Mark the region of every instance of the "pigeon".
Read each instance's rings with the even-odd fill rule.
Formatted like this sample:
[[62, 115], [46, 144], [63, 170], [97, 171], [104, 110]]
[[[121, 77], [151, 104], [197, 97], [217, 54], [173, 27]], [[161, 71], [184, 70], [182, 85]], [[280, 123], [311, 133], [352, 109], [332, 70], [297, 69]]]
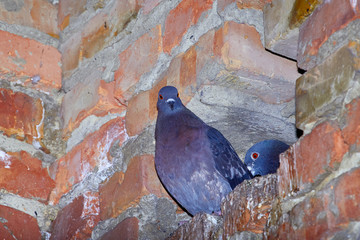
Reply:
[[279, 159], [279, 154], [285, 151], [289, 148], [289, 145], [281, 141], [272, 139], [270, 140], [265, 140], [257, 143], [252, 146], [247, 152], [245, 158], [245, 163], [247, 167], [253, 176], [262, 176], [276, 172], [280, 164]]
[[222, 199], [238, 185], [246, 179], [251, 179], [252, 175], [238, 156], [229, 142], [219, 131], [205, 123], [191, 111], [183, 105], [176, 88], [172, 86], [166, 86], [159, 90], [157, 105], [158, 114], [156, 123], [155, 134], [155, 167], [160, 180], [166, 189], [170, 194], [189, 214], [194, 215], [201, 212], [212, 214], [220, 214], [220, 206]]

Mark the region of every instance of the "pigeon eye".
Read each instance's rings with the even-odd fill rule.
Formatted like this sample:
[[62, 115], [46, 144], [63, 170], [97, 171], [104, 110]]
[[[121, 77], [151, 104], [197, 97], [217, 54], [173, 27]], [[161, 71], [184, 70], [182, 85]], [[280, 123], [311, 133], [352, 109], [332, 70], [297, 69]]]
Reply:
[[163, 97], [160, 93], [159, 97], [162, 101]]
[[252, 153], [251, 157], [254, 161], [255, 160], [259, 157], [259, 154], [256, 152], [255, 152], [253, 153]]
[[179, 93], [177, 93], [177, 97], [179, 98]]

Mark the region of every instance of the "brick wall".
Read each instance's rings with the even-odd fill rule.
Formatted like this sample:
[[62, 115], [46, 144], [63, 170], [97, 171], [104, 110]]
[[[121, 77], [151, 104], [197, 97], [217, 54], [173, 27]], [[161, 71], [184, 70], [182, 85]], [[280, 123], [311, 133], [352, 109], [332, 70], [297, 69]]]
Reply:
[[[169, 196], [157, 178], [154, 166], [154, 125], [156, 117], [157, 92], [164, 85], [175, 85], [179, 90], [183, 102], [204, 120], [224, 133], [241, 157], [253, 143], [270, 137], [282, 140], [293, 146], [282, 157], [278, 174], [255, 179], [238, 187], [223, 203], [223, 217], [200, 215], [181, 227], [173, 236], [191, 239], [195, 237], [240, 239], [253, 236], [271, 238], [321, 238], [356, 233], [359, 228], [357, 206], [359, 198], [357, 187], [359, 156], [359, 86], [358, 81], [359, 63], [359, 4], [355, 1], [309, 1], [304, 5], [301, 1], [259, 0], [181, 0], [172, 1], [150, 0], [125, 0], [69, 1], [24, 0], [0, 2], [0, 216], [0, 235], [8, 239], [119, 239], [146, 239], [165, 239], [178, 228], [178, 222], [191, 219]], [[295, 123], [305, 133], [297, 142]]]

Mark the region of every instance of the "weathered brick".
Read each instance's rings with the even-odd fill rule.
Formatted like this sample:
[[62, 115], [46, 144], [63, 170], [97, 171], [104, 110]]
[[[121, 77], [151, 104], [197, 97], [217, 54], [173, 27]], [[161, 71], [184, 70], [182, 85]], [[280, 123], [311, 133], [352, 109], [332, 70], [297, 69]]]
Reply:
[[179, 44], [183, 36], [190, 26], [196, 24], [202, 14], [208, 10], [212, 7], [213, 0], [184, 0], [179, 3], [177, 7], [170, 11], [166, 19], [165, 24], [165, 31], [163, 35], [163, 46], [164, 52], [169, 53], [171, 52], [172, 48]]
[[120, 61], [120, 67], [115, 73], [116, 88], [115, 93], [119, 98], [123, 98], [124, 100], [128, 100], [132, 93], [131, 87], [135, 85], [140, 79], [141, 75], [150, 71], [157, 61], [158, 57], [162, 50], [161, 45], [161, 26], [157, 24], [157, 26], [150, 31], [151, 32], [145, 34], [138, 39], [131, 45], [119, 55]]
[[[323, 1], [305, 21], [300, 28], [299, 39], [299, 50], [297, 60], [299, 67], [307, 70], [313, 68], [317, 63], [316, 58], [320, 48], [329, 38], [333, 33], [346, 27], [351, 22], [360, 18], [360, 3], [357, 1], [330, 0], [328, 1]], [[358, 37], [353, 36], [354, 40]]]
[[244, 9], [251, 8], [255, 9], [262, 10], [266, 4], [271, 2], [271, 0], [219, 0], [218, 3], [218, 10], [223, 11], [226, 7], [232, 3], [236, 2], [237, 7], [240, 9]]
[[[48, 46], [34, 40], [26, 38], [4, 31], [0, 31], [0, 61], [1, 63], [0, 70], [6, 72], [14, 73], [20, 77], [14, 80], [25, 86], [35, 88], [49, 93], [53, 89], [60, 89], [61, 85], [61, 55], [57, 49], [51, 46]], [[35, 84], [33, 84], [31, 78], [39, 76], [40, 80]]]
[[136, 2], [131, 0], [127, 0], [123, 1], [114, 1], [112, 7], [102, 9], [83, 26], [62, 44], [61, 49], [63, 56], [62, 61], [63, 65], [64, 77], [66, 78], [70, 76], [72, 72], [84, 58], [92, 58], [95, 54], [101, 50], [113, 39], [118, 35], [137, 12], [136, 7]]
[[126, 106], [119, 102], [116, 97], [114, 93], [115, 83], [114, 81], [108, 83], [103, 80], [94, 80], [93, 82], [89, 82], [85, 85], [84, 83], [79, 83], [70, 91], [64, 96], [61, 108], [64, 126], [63, 131], [64, 136], [67, 137], [73, 130], [77, 128], [82, 121], [87, 117], [92, 115], [100, 117], [107, 115], [109, 113], [119, 113], [123, 112], [126, 108]]
[[9, 24], [15, 24], [22, 25], [34, 28], [46, 33], [54, 37], [58, 37], [59, 31], [57, 24], [57, 5], [52, 5], [49, 1], [43, 0], [29, 0], [25, 1], [0, 1], [0, 20]]
[[297, 55], [299, 31], [299, 27], [314, 10], [315, 8], [320, 2], [317, 0], [301, 1], [303, 0], [272, 0], [271, 4], [267, 4], [264, 9], [264, 27], [265, 47], [271, 51], [290, 58], [292, 59], [296, 59]]
[[213, 215], [201, 213], [202, 214], [196, 214], [189, 222], [185, 223], [178, 228], [167, 240], [188, 239], [221, 239], [223, 222], [221, 217]]
[[138, 226], [139, 220], [135, 217], [130, 217], [125, 219], [118, 224], [111, 230], [102, 236], [101, 240], [136, 240], [138, 239], [139, 229], [139, 224]]
[[335, 169], [337, 169], [345, 153], [349, 150], [349, 146], [344, 141], [340, 128], [335, 123], [325, 122], [314, 128], [312, 132], [299, 139], [299, 141], [295, 143], [290, 150], [290, 154], [286, 152], [280, 156], [280, 166], [278, 171], [279, 175], [278, 179], [279, 183], [279, 195], [284, 198], [290, 193], [306, 189], [314, 183], [318, 182], [328, 175]]
[[238, 186], [223, 200], [221, 208], [224, 221], [224, 238], [227, 239], [237, 232], [246, 231], [257, 233], [262, 233], [268, 218], [271, 209], [272, 203], [277, 196], [278, 189], [277, 186], [277, 176], [273, 174], [262, 177], [255, 178], [248, 182], [244, 182]]
[[126, 209], [137, 204], [143, 196], [151, 193], [156, 195], [159, 197], [169, 197], [166, 191], [161, 184], [158, 178], [155, 170], [154, 159], [153, 155], [145, 155], [141, 156], [137, 156], [130, 160], [127, 169], [125, 173], [119, 172], [115, 173], [107, 182], [104, 182], [100, 188], [100, 215], [102, 220], [117, 216]]
[[73, 202], [69, 204], [59, 211], [57, 217], [53, 223], [52, 228], [52, 233], [50, 239], [90, 239], [92, 231], [97, 224], [100, 219], [99, 216], [99, 204], [98, 193], [87, 192], [73, 200]]
[[347, 105], [346, 106], [347, 110], [346, 125], [343, 129], [342, 132], [344, 137], [344, 141], [350, 146], [356, 143], [356, 147], [360, 145], [360, 99], [358, 98], [357, 98]]
[[0, 88], [0, 117], [0, 129], [5, 135], [10, 136], [16, 136], [19, 140], [23, 140], [31, 144], [36, 141], [41, 143], [43, 138], [43, 129], [44, 109], [42, 100], [40, 99], [33, 98], [28, 95], [21, 92], [15, 92], [9, 89]]
[[61, 0], [63, 1], [59, 1], [58, 12], [57, 16], [58, 20], [58, 24], [60, 29], [63, 30], [68, 26], [70, 22], [70, 18], [75, 17], [79, 15], [86, 10], [85, 6], [86, 4], [86, 0], [70, 1], [72, 0]]
[[117, 139], [120, 145], [128, 138], [127, 134], [124, 128], [124, 119], [120, 117], [111, 120], [105, 124], [97, 131], [90, 134], [79, 144], [74, 147], [63, 157], [59, 159], [50, 166], [50, 174], [55, 178], [56, 185], [50, 196], [50, 200], [53, 204], [57, 204], [62, 195], [71, 190], [72, 186], [81, 181], [96, 168], [99, 171], [103, 170], [111, 164], [112, 158], [109, 154], [110, 148]]
[[297, 80], [296, 85], [296, 126], [300, 129], [305, 130], [308, 124], [310, 127], [312, 124], [332, 118], [337, 119], [341, 112], [347, 101], [360, 96], [357, 86], [358, 78], [356, 74], [360, 69], [359, 61], [360, 51], [360, 45], [358, 41], [352, 42], [340, 49], [328, 58], [321, 64], [310, 70]]
[[48, 200], [50, 193], [55, 186], [55, 182], [51, 179], [47, 171], [47, 169], [42, 167], [42, 162], [38, 159], [33, 157], [25, 151], [17, 152], [4, 152], [0, 150], [0, 188], [2, 188], [9, 192], [19, 195], [26, 198], [36, 198], [44, 202]]
[[41, 235], [39, 227], [35, 218], [18, 210], [5, 206], [0, 205], [0, 235], [2, 239], [14, 239], [32, 240], [41, 239]]
[[223, 27], [216, 31], [214, 42], [214, 54], [220, 58], [226, 66], [226, 70], [241, 70], [251, 72], [252, 74], [268, 76], [267, 77], [284, 79], [290, 82], [295, 81], [300, 75], [297, 71], [296, 64], [292, 61], [283, 58], [270, 53], [265, 50], [260, 40], [260, 36], [254, 27], [244, 24], [240, 24], [233, 22], [225, 22]]
[[272, 226], [273, 228], [268, 232], [267, 239], [330, 239], [338, 233], [340, 233], [345, 229], [353, 222], [359, 221], [360, 215], [358, 204], [360, 197], [360, 191], [357, 184], [360, 179], [360, 168], [356, 168], [343, 174], [332, 180], [321, 189], [317, 191], [314, 195], [307, 196], [304, 200], [297, 204], [288, 212], [282, 212], [278, 210], [279, 215], [282, 216], [279, 222]]

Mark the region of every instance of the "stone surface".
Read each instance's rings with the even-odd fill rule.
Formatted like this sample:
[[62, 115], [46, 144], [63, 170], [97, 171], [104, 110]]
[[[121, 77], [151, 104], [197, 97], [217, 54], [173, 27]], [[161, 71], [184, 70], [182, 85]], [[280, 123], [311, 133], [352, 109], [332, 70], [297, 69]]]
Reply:
[[188, 222], [182, 225], [169, 237], [166, 239], [182, 239], [186, 240], [195, 239], [221, 239], [222, 233], [222, 228], [223, 222], [221, 217], [207, 214], [197, 214]]
[[340, 128], [335, 123], [325, 122], [314, 128], [311, 133], [302, 137], [286, 152], [280, 155], [280, 166], [278, 170], [279, 176], [279, 195], [283, 198], [287, 197], [290, 194], [299, 191], [309, 191], [312, 184], [316, 185], [320, 182], [333, 171], [337, 169], [345, 153], [349, 150], [349, 146], [344, 141]]
[[61, 0], [63, 1], [59, 1], [57, 19], [58, 17], [58, 23], [60, 30], [64, 30], [70, 23], [70, 19], [76, 17], [86, 10], [85, 3], [86, 5], [86, 0], [73, 1], [69, 0]]
[[344, 138], [345, 143], [350, 146], [354, 145], [359, 148], [360, 144], [360, 137], [359, 139], [360, 133], [360, 108], [359, 103], [360, 105], [360, 99], [358, 98], [357, 98], [347, 105], [346, 106], [347, 111], [346, 118], [346, 126], [342, 129], [342, 133]]
[[47, 202], [49, 198], [50, 193], [55, 186], [54, 180], [50, 178], [46, 168], [43, 168], [41, 160], [33, 157], [28, 153], [24, 151], [18, 152], [17, 153], [11, 152], [5, 152], [0, 150], [0, 188], [4, 189], [9, 192], [28, 198], [34, 198], [39, 200], [43, 202]]
[[248, 231], [257, 234], [263, 233], [273, 202], [276, 199], [278, 191], [277, 182], [277, 176], [274, 174], [256, 178], [244, 182], [237, 186], [222, 202], [221, 209], [224, 221], [224, 239], [228, 239], [237, 232]]
[[96, 193], [87, 192], [77, 198], [71, 203], [58, 212], [57, 217], [53, 223], [53, 227], [52, 232], [50, 239], [87, 239], [91, 237], [92, 230], [96, 225], [99, 220], [99, 205], [98, 194]]
[[50, 196], [50, 200], [52, 204], [57, 204], [62, 195], [70, 191], [73, 186], [83, 180], [94, 171], [96, 172], [100, 172], [111, 166], [112, 160], [110, 153], [110, 148], [115, 144], [121, 145], [128, 137], [124, 128], [123, 118], [119, 117], [111, 120], [105, 124], [97, 131], [88, 135], [81, 143], [77, 145], [63, 157], [59, 159], [50, 166], [50, 175], [55, 179], [56, 185]]
[[151, 155], [144, 155], [142, 156], [137, 156], [131, 159], [125, 173], [121, 172], [117, 172], [100, 187], [100, 211], [101, 219], [104, 220], [108, 218], [115, 217], [126, 210], [126, 209], [139, 203], [140, 199], [145, 195], [152, 193], [160, 197], [166, 197], [170, 198], [157, 176], [154, 163], [154, 157]]
[[339, 50], [321, 64], [307, 72], [302, 77], [297, 80], [296, 87], [296, 126], [302, 130], [309, 131], [314, 123], [323, 121], [325, 119], [334, 119], [341, 115], [345, 105], [355, 98], [359, 96], [359, 85], [358, 81], [359, 77], [358, 73], [360, 68], [359, 61], [360, 46], [358, 40], [350, 43]]
[[[324, 59], [318, 60], [316, 58], [322, 45], [328, 40], [331, 35], [347, 26], [353, 21], [360, 18], [360, 3], [357, 1], [329, 0], [331, 1], [324, 1], [316, 8], [311, 16], [304, 22], [300, 28], [299, 37], [299, 44], [298, 48], [299, 50], [297, 59], [299, 68], [308, 70], [314, 67], [315, 65], [320, 63]], [[347, 40], [354, 40], [358, 39], [358, 35], [359, 26], [357, 23], [357, 32], [348, 35]], [[336, 48], [332, 46], [326, 50], [329, 52], [333, 52]], [[336, 44], [337, 40], [333, 40], [333, 45]]]
[[138, 227], [139, 220], [135, 217], [129, 217], [120, 222], [116, 227], [108, 232], [104, 235], [102, 236], [101, 240], [137, 240], [138, 238], [139, 225]]
[[19, 239], [30, 240], [41, 239], [41, 235], [40, 230], [37, 223], [36, 218], [35, 218], [15, 209], [8, 207], [0, 205], [0, 234], [2, 238], [7, 239]]

